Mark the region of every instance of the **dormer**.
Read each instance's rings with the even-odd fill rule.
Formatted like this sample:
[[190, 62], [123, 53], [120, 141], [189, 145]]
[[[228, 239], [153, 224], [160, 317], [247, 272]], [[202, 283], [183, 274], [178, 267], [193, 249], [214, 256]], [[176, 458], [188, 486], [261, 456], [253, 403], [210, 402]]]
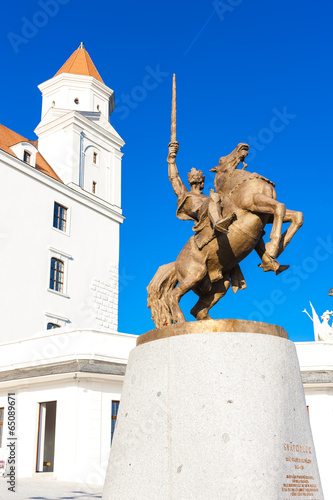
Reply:
[[9, 147], [12, 150], [16, 157], [23, 161], [32, 167], [36, 168], [36, 156], [38, 152], [38, 151], [34, 145], [29, 142], [23, 141]]

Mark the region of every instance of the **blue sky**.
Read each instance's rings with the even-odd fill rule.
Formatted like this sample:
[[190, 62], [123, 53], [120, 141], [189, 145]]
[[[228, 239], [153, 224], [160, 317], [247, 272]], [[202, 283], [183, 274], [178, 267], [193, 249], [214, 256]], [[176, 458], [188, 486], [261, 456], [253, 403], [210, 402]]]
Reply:
[[[302, 311], [311, 299], [320, 316], [325, 309], [333, 309], [333, 299], [326, 294], [333, 285], [332, 176], [332, 34], [331, 23], [333, 8], [331, 3], [299, 0], [272, 2], [261, 0], [192, 1], [92, 2], [74, 0], [18, 1], [2, 6], [1, 44], [2, 76], [1, 123], [30, 138], [40, 119], [41, 99], [37, 85], [53, 76], [82, 40], [105, 82], [115, 91], [117, 107], [111, 118], [111, 123], [125, 140], [123, 163], [122, 205], [126, 220], [121, 228], [119, 331], [140, 334], [154, 327], [146, 303], [146, 287], [160, 265], [173, 261], [192, 233], [191, 224], [176, 219], [176, 198], [168, 180], [166, 158], [170, 132], [171, 73], [177, 73], [177, 138], [181, 147], [176, 161], [181, 175], [186, 182], [186, 174], [193, 167], [202, 169], [206, 175], [207, 192], [214, 180], [208, 170], [218, 163], [218, 159], [232, 151], [240, 141], [251, 145], [248, 170], [257, 172], [275, 182], [278, 197], [288, 208], [304, 211], [304, 225], [279, 260], [283, 264], [291, 264], [291, 269], [277, 277], [258, 268], [259, 259], [254, 252], [241, 265], [248, 287], [235, 295], [230, 291], [211, 311], [212, 317], [253, 319], [279, 324], [287, 330], [291, 339], [297, 341], [314, 339], [311, 322]], [[180, 302], [187, 316], [197, 297], [190, 293]], [[283, 115], [278, 132], [272, 126], [272, 118]]]

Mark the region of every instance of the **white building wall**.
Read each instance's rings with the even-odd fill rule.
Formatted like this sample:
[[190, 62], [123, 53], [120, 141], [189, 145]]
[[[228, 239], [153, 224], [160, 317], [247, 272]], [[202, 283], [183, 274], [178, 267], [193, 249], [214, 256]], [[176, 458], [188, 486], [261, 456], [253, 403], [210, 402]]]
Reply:
[[[79, 406], [79, 416], [78, 420], [79, 424], [78, 432], [80, 439], [77, 444], [78, 458], [74, 477], [71, 473], [72, 480], [91, 484], [95, 483], [102, 484], [104, 480], [110, 451], [111, 441], [111, 410], [112, 400], [121, 400], [122, 382], [118, 381], [108, 381], [83, 379], [78, 382], [80, 387], [78, 408]], [[87, 454], [91, 458], [88, 462], [86, 458]]]
[[[30, 166], [0, 150], [0, 274], [2, 284], [0, 288], [1, 319], [0, 336], [0, 373], [27, 368], [49, 367], [49, 373], [6, 382], [6, 374], [0, 383], [0, 407], [8, 408], [7, 395], [11, 391], [16, 393], [18, 439], [17, 443], [18, 477], [31, 477], [36, 471], [39, 404], [57, 401], [54, 468], [54, 477], [60, 480], [103, 484], [109, 454], [111, 433], [111, 401], [120, 399], [123, 376], [107, 373], [107, 363], [124, 366], [135, 337], [116, 334], [118, 319], [119, 224], [124, 220], [121, 214], [121, 148], [125, 143], [109, 123], [109, 117], [114, 108], [114, 91], [93, 77], [63, 73], [39, 85], [42, 92], [42, 120], [36, 130], [39, 140], [38, 149], [64, 182], [59, 182], [34, 169], [37, 149], [29, 143], [24, 145], [32, 154]], [[52, 375], [54, 365], [87, 359], [99, 366], [96, 360], [105, 363], [105, 373], [64, 373]], [[65, 265], [64, 292], [59, 293], [49, 289], [51, 257], [61, 258]], [[67, 232], [53, 228], [54, 201], [67, 208]], [[64, 329], [45, 331], [48, 322], [64, 325]], [[12, 150], [22, 159], [23, 145], [18, 143]], [[6, 444], [8, 428], [4, 422], [3, 448]], [[96, 165], [93, 160], [94, 151], [98, 155]], [[89, 333], [80, 328], [96, 330]], [[93, 181], [97, 188], [93, 194]]]
[[39, 150], [43, 156], [47, 150], [49, 158], [48, 161], [61, 179], [66, 184], [72, 182], [79, 186], [80, 142], [80, 136], [81, 130], [73, 125], [73, 123], [68, 123], [63, 126], [58, 128], [58, 129], [44, 135], [42, 140], [39, 143]]
[[[66, 380], [55, 381], [49, 380], [37, 383], [32, 380], [28, 386], [20, 386], [19, 381], [15, 389], [17, 436], [16, 448], [17, 468], [17, 477], [32, 477], [36, 472], [36, 467], [38, 432], [39, 404], [52, 401], [57, 401], [56, 420], [54, 465], [53, 477], [58, 480], [92, 484], [103, 484], [111, 445], [111, 406], [112, 400], [120, 400], [122, 387], [122, 381], [105, 378], [99, 381], [93, 381], [93, 375], [89, 377], [79, 375], [74, 380], [75, 374], [70, 374]], [[7, 407], [7, 390], [0, 389], [0, 407]], [[4, 424], [3, 449], [7, 444], [7, 428]]]
[[[333, 499], [333, 456], [332, 452], [333, 446], [333, 433], [332, 429], [333, 417], [333, 342], [300, 342], [295, 344], [304, 381], [304, 390], [316, 452], [323, 490], [326, 499]], [[305, 380], [310, 377], [308, 382]]]
[[333, 498], [333, 480], [332, 476], [333, 466], [333, 433], [332, 429], [333, 417], [333, 387], [320, 389], [312, 388], [305, 388], [306, 402], [309, 408], [309, 415], [316, 452], [323, 490], [326, 494], [325, 498]]
[[[119, 207], [121, 203], [121, 162], [122, 154], [120, 150], [124, 143], [110, 124], [98, 113], [76, 113], [75, 111], [51, 110], [41, 123], [36, 129], [39, 139], [39, 150], [66, 185], [72, 183], [92, 194], [92, 181], [97, 182], [96, 194], [100, 198]], [[93, 152], [97, 153], [97, 164], [93, 163]]]
[[[84, 194], [67, 187], [4, 153], [0, 154], [0, 211], [3, 215], [0, 219], [0, 241], [1, 249], [0, 272], [2, 283], [0, 290], [1, 318], [1, 342], [19, 339], [23, 330], [28, 337], [46, 328], [46, 314], [54, 314], [69, 320], [71, 326], [78, 328], [91, 328], [102, 327], [108, 330], [117, 330], [118, 287], [117, 276], [119, 257], [119, 225], [122, 220], [119, 208], [104, 202], [93, 195]], [[64, 295], [49, 290], [50, 262], [52, 255], [59, 255], [65, 263], [65, 286]], [[68, 207], [69, 223], [68, 232], [63, 232], [53, 228], [53, 217], [54, 201]], [[102, 287], [110, 291], [102, 295]]]
[[[135, 346], [136, 336], [114, 333], [105, 333], [93, 331], [70, 331], [66, 332], [62, 329], [31, 338], [0, 345], [0, 357], [4, 361], [0, 368], [0, 407], [5, 407], [3, 449], [6, 449], [8, 433], [7, 418], [7, 392], [15, 392], [17, 436], [16, 456], [18, 460], [17, 469], [17, 477], [31, 477], [36, 473], [39, 403], [57, 401], [56, 419], [54, 468], [53, 477], [58, 480], [92, 484], [103, 484], [110, 450], [111, 438], [111, 408], [112, 400], [120, 401], [124, 375], [77, 371], [56, 374], [54, 367], [82, 360], [86, 363], [103, 362], [104, 369], [108, 363], [117, 366], [126, 364], [131, 349]], [[49, 374], [40, 375], [36, 372], [28, 378], [4, 381], [2, 375], [10, 370], [49, 368]]]

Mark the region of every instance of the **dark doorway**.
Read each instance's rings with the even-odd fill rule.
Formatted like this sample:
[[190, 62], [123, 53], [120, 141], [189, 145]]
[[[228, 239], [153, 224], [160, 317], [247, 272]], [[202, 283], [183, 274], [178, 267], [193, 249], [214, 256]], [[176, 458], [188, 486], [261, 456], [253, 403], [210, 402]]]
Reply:
[[39, 414], [37, 450], [36, 472], [54, 472], [54, 460], [55, 440], [56, 418], [56, 410], [57, 402], [55, 401], [49, 402], [39, 403]]

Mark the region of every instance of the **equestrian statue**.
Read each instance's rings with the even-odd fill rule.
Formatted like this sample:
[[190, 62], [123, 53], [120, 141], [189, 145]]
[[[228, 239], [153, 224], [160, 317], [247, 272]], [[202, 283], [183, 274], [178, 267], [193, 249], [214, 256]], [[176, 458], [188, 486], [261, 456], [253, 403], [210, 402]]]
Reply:
[[[160, 266], [148, 287], [148, 304], [156, 328], [172, 324], [186, 322], [179, 305], [180, 298], [191, 290], [200, 298], [190, 312], [198, 320], [211, 319], [208, 312], [226, 293], [231, 286], [234, 293], [247, 287], [239, 263], [255, 249], [261, 260], [260, 267], [265, 271], [272, 271], [279, 274], [290, 266], [282, 265], [276, 260], [288, 244], [303, 222], [303, 213], [287, 209], [284, 204], [276, 200], [275, 184], [259, 174], [246, 171], [245, 159], [248, 154], [249, 145], [241, 143], [228, 155], [220, 158], [218, 165], [209, 171], [215, 172], [214, 189], [207, 197], [203, 192], [205, 178], [201, 170], [192, 169], [188, 176], [190, 190], [186, 187], [180, 178], [176, 164], [176, 158], [179, 147], [176, 137], [176, 83], [173, 75], [171, 126], [171, 139], [167, 161], [169, 178], [177, 198], [177, 217], [182, 220], [194, 220], [193, 230], [195, 234], [190, 238], [174, 262]], [[269, 241], [265, 244], [263, 237], [266, 224], [272, 224]], [[282, 235], [282, 223], [291, 224]], [[242, 163], [243, 169], [237, 168]]]

